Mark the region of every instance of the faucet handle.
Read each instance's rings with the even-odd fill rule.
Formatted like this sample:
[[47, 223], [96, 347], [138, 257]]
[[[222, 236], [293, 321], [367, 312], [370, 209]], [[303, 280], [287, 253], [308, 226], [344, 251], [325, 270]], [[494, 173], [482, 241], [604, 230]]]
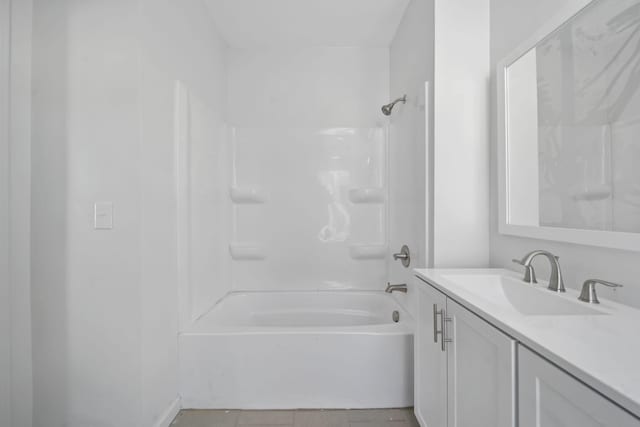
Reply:
[[512, 263], [513, 262], [524, 267], [525, 267], [525, 275], [523, 279], [524, 282], [529, 283], [537, 283], [537, 281], [535, 271], [532, 265], [526, 263], [522, 260], [514, 259], [512, 259]]
[[580, 300], [588, 303], [599, 304], [599, 300], [598, 300], [595, 286], [598, 284], [613, 288], [623, 287], [623, 285], [599, 279], [587, 279], [583, 284], [580, 296], [577, 298]]
[[400, 260], [402, 264], [405, 268], [409, 267], [411, 260], [410, 251], [407, 245], [403, 245], [400, 252], [398, 253], [394, 253], [393, 255], [393, 259], [397, 261]]

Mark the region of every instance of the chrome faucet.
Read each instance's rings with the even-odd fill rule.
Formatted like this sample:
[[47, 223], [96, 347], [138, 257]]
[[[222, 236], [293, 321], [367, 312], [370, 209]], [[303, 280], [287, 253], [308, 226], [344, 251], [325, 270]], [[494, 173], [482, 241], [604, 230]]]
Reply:
[[405, 293], [407, 293], [407, 285], [405, 284], [399, 284], [391, 285], [388, 281], [385, 291], [387, 293], [391, 293], [395, 291]]
[[547, 251], [541, 250], [536, 250], [526, 255], [520, 260], [515, 259], [512, 261], [524, 267], [525, 267], [525, 275], [523, 280], [528, 283], [537, 283], [535, 272], [531, 264], [534, 258], [540, 255], [545, 256], [549, 261], [551, 265], [551, 275], [549, 282], [548, 289], [555, 292], [566, 292], [562, 276], [558, 257]]

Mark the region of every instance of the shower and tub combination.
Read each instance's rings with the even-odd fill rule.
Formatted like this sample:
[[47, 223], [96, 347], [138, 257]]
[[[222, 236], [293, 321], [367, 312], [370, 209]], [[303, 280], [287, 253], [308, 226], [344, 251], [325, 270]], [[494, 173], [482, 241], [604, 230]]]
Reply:
[[[230, 276], [243, 281], [244, 290], [233, 290], [215, 302], [212, 308], [188, 321], [180, 336], [180, 372], [182, 405], [188, 408], [282, 409], [289, 408], [384, 408], [413, 406], [413, 320], [411, 315], [392, 295], [394, 291], [407, 292], [406, 285], [385, 285], [389, 261], [410, 267], [410, 249], [405, 246], [396, 254], [389, 254], [387, 174], [388, 162], [388, 128], [377, 129], [277, 130], [281, 143], [295, 154], [294, 144], [307, 137], [320, 148], [307, 166], [299, 169], [296, 181], [288, 179], [296, 170], [289, 170], [283, 176], [255, 176], [250, 179], [262, 183], [262, 188], [246, 188], [243, 172], [255, 173], [258, 162], [278, 161], [265, 152], [256, 157], [253, 141], [268, 137], [273, 130], [261, 129], [259, 139], [255, 130], [233, 128], [227, 131], [233, 167], [229, 195], [231, 216], [234, 230], [228, 252]], [[308, 197], [322, 201], [321, 193], [327, 192], [325, 207], [309, 213], [302, 219], [291, 216], [282, 217], [282, 209], [268, 209], [270, 201], [286, 206], [293, 188], [302, 184], [311, 187], [313, 179], [317, 179], [316, 194], [307, 188]], [[352, 282], [337, 280], [280, 283], [286, 275], [302, 277], [319, 273], [316, 264], [324, 265], [326, 275], [349, 278]], [[321, 224], [313, 235], [298, 234], [282, 235], [278, 232], [297, 220], [310, 227], [316, 220]], [[252, 230], [254, 241], [242, 244], [243, 221], [253, 224], [262, 221], [273, 225]], [[322, 170], [338, 158], [347, 158], [349, 170]], [[388, 116], [396, 102], [406, 101], [406, 96], [382, 108]], [[279, 186], [267, 186], [271, 182], [279, 182]], [[300, 202], [314, 204], [310, 198]]]
[[[418, 87], [403, 87], [391, 73], [390, 44], [408, 1], [367, 3], [368, 10], [389, 21], [384, 31], [371, 27], [379, 20], [363, 21], [355, 13], [344, 28], [316, 29], [313, 42], [295, 36], [305, 26], [282, 22], [277, 34], [224, 16], [237, 6], [211, 1], [213, 13], [229, 46], [224, 57], [225, 80], [220, 91], [226, 95], [226, 105], [210, 106], [198, 97], [198, 90], [182, 82], [176, 83], [176, 144], [178, 155], [180, 290], [180, 393], [183, 408], [253, 409], [409, 407], [413, 405], [413, 321], [410, 288], [388, 285], [410, 282], [412, 268], [423, 266], [424, 233], [416, 232], [425, 195], [425, 185], [405, 177], [410, 171], [423, 169], [424, 142], [410, 136], [420, 114], [424, 115], [424, 82]], [[288, 45], [280, 46], [284, 33], [289, 34]], [[319, 22], [313, 15], [308, 22]]]

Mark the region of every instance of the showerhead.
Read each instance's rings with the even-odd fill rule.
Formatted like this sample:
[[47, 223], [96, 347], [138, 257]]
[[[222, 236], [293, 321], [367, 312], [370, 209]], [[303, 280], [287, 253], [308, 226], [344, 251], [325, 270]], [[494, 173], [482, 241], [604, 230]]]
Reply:
[[406, 103], [407, 97], [406, 99], [406, 95], [402, 96], [404, 97], [399, 98], [392, 102], [381, 107], [382, 113], [386, 116], [390, 116], [395, 105], [399, 102]]

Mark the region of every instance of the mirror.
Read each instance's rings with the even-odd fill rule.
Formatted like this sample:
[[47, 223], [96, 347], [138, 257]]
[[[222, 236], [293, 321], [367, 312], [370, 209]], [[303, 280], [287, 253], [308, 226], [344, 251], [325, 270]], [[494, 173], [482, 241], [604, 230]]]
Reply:
[[557, 17], [550, 32], [541, 30], [542, 34], [501, 63], [498, 70], [500, 151], [501, 181], [501, 229], [503, 233], [636, 250], [640, 250], [640, 0], [594, 0], [564, 19]]

